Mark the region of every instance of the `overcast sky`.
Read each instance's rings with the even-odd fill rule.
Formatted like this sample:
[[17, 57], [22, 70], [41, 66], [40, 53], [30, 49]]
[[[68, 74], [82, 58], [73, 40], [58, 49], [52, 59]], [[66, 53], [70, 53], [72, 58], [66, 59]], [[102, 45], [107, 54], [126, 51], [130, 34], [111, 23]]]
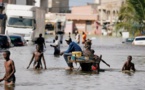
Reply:
[[86, 5], [88, 1], [89, 2], [91, 3], [95, 0], [68, 0], [70, 1], [69, 6], [77, 6], [82, 5]]

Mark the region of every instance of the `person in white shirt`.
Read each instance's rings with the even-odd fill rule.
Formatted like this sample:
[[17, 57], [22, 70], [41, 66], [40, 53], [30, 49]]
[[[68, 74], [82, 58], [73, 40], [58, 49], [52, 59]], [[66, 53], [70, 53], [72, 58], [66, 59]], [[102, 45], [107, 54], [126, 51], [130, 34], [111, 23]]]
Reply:
[[60, 53], [60, 43], [58, 39], [58, 36], [55, 36], [55, 41], [53, 45], [52, 44], [49, 46], [54, 47], [54, 55], [59, 55]]
[[75, 38], [77, 43], [79, 44], [80, 42], [80, 35], [78, 31], [76, 31], [76, 37]]

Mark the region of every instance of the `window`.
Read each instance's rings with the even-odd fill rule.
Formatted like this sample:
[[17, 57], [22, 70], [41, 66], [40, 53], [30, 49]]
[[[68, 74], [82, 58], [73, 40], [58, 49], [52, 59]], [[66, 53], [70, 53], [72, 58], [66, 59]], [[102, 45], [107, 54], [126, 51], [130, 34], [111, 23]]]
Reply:
[[144, 38], [137, 38], [134, 40], [138, 41], [141, 40], [145, 40], [145, 36]]
[[15, 17], [11, 17], [8, 22], [9, 25], [12, 26], [17, 26], [28, 27], [32, 27], [33, 26], [33, 22], [34, 20], [33, 19], [23, 18], [19, 17], [21, 18]]

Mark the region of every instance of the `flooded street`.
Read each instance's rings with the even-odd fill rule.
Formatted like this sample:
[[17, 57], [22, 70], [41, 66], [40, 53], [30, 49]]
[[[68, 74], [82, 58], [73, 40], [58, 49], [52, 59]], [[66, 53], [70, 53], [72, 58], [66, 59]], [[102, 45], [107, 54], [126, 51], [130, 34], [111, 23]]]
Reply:
[[[32, 52], [36, 49], [34, 45], [30, 45], [22, 47], [16, 47], [10, 48], [11, 54], [11, 59], [13, 59], [15, 63], [16, 69], [16, 84], [14, 90], [144, 90], [145, 86], [144, 84], [145, 80], [145, 46], [134, 46], [130, 43], [126, 43], [122, 44], [121, 38], [107, 37], [95, 37], [97, 38], [92, 38], [92, 42], [93, 42], [92, 48], [94, 49], [96, 54], [98, 55], [102, 54], [103, 58], [106, 62], [110, 64], [111, 66], [110, 68], [105, 65], [106, 64], [101, 63], [101, 68], [107, 70], [104, 72], [100, 72], [100, 74], [95, 74], [83, 72], [79, 71], [81, 70], [76, 70], [79, 68], [79, 64], [77, 64], [77, 67], [74, 63], [75, 70], [73, 71], [67, 71], [63, 68], [67, 67], [66, 63], [63, 57], [62, 56], [58, 57], [54, 57], [53, 55], [53, 51], [54, 51], [52, 47], [50, 47], [50, 43], [46, 43], [47, 48], [44, 54], [46, 60], [47, 70], [34, 70], [32, 67], [32, 63], [29, 69], [26, 69], [29, 63], [32, 56]], [[132, 55], [133, 59], [132, 62], [134, 63], [137, 70], [135, 73], [127, 74], [121, 72], [122, 67], [127, 58], [128, 55]], [[1, 52], [0, 54], [0, 77], [1, 79], [4, 75], [4, 66], [3, 64], [4, 60]], [[68, 46], [66, 44], [64, 40], [63, 44], [64, 43], [61, 47], [61, 51], [66, 50]], [[4, 88], [4, 82], [0, 82], [0, 90], [8, 90]], [[49, 41], [52, 39], [50, 38], [45, 41]]]

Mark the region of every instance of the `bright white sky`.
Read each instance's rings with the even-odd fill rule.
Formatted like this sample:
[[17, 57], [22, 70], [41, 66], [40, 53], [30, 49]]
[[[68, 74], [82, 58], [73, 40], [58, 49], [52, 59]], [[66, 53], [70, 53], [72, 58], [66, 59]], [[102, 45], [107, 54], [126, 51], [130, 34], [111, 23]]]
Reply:
[[86, 5], [88, 3], [86, 2], [92, 3], [95, 1], [93, 0], [68, 0], [70, 1], [69, 6], [73, 6]]

